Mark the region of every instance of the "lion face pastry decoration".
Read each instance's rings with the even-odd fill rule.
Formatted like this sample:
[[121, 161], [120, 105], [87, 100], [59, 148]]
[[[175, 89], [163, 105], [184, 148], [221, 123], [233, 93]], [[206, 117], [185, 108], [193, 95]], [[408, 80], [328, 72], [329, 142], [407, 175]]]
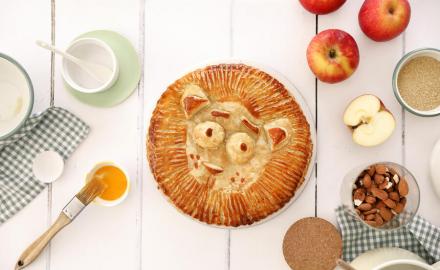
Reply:
[[205, 223], [222, 226], [234, 226], [249, 225], [265, 218], [279, 210], [292, 199], [296, 191], [304, 182], [311, 160], [313, 149], [310, 126], [299, 105], [280, 82], [264, 72], [243, 64], [224, 64], [207, 67], [190, 73], [169, 86], [158, 102], [151, 119], [147, 145], [149, 164], [158, 186], [176, 207], [185, 213]]

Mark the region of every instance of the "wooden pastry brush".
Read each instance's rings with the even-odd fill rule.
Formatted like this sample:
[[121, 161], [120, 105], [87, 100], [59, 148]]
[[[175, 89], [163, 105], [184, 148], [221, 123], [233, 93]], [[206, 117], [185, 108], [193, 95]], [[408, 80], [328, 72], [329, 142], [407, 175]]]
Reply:
[[76, 194], [74, 198], [65, 206], [57, 219], [51, 227], [28, 247], [21, 255], [16, 264], [15, 270], [22, 269], [32, 263], [41, 253], [50, 241], [62, 228], [71, 223], [86, 206], [98, 196], [102, 194], [107, 187], [101, 176], [100, 178], [95, 176], [82, 188], [80, 192]]

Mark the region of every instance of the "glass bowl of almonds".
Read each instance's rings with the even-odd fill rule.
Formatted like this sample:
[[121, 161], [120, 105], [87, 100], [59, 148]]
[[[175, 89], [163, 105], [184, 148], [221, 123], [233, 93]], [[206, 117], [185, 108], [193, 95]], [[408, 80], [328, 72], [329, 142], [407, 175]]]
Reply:
[[411, 172], [401, 165], [391, 162], [378, 162], [370, 165], [362, 165], [355, 168], [348, 173], [344, 178], [341, 190], [342, 203], [346, 210], [364, 224], [372, 228], [380, 230], [387, 230], [398, 229], [412, 221], [418, 210], [420, 199], [420, 190], [415, 178]]

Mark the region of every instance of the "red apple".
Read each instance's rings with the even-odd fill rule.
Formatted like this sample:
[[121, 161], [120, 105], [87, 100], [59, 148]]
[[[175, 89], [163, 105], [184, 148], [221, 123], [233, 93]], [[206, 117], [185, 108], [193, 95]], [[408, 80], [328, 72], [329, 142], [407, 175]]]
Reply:
[[360, 10], [358, 17], [360, 26], [363, 32], [371, 39], [377, 41], [385, 41], [390, 40], [396, 37], [404, 31], [409, 23], [410, 20], [411, 10], [410, 6], [407, 0], [365, 0]]
[[344, 4], [346, 0], [299, 0], [303, 7], [310, 12], [316, 14], [326, 14], [332, 12], [336, 10]]
[[349, 34], [341, 30], [335, 29], [329, 29], [321, 32], [312, 39], [307, 49], [307, 59], [309, 67], [318, 79], [324, 82], [331, 83], [336, 83], [344, 80], [351, 76], [356, 69], [359, 63], [359, 52], [357, 44], [353, 37]]

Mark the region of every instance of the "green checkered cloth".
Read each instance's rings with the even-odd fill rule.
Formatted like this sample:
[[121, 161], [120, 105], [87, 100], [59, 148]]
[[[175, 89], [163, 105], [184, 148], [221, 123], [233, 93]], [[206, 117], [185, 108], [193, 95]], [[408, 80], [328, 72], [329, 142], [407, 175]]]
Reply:
[[89, 127], [80, 119], [71, 113], [64, 109], [56, 107], [52, 107], [38, 115], [30, 117], [19, 131], [12, 136], [4, 140], [0, 140], [0, 225], [10, 218], [34, 199], [47, 185], [38, 181], [34, 176], [32, 170], [32, 165], [34, 157], [41, 152], [49, 150], [56, 151], [66, 160], [86, 137], [89, 132]]
[[440, 261], [440, 229], [431, 224], [421, 217], [416, 215], [414, 219], [407, 225], [399, 229], [390, 231], [383, 231], [375, 230], [364, 225], [351, 214], [341, 205], [336, 210], [337, 221], [341, 230], [343, 242], [343, 259], [346, 261], [351, 261], [361, 254], [369, 250], [384, 247], [397, 247], [408, 250], [417, 254], [431, 264]]

